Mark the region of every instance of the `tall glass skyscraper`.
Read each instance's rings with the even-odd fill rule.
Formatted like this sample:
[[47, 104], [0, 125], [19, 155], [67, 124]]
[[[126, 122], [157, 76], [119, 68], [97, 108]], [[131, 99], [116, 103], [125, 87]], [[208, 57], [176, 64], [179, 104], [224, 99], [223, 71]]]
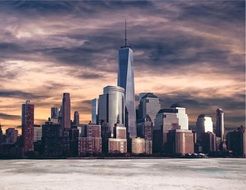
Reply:
[[92, 100], [91, 99], [91, 104], [92, 108], [91, 113], [92, 118], [91, 119], [92, 121], [91, 122], [95, 124], [98, 124], [98, 99], [96, 98]]
[[125, 110], [124, 93], [124, 89], [120, 87], [116, 86], [106, 86], [103, 90], [103, 94], [99, 96], [98, 109], [98, 114], [99, 122], [103, 121], [107, 123], [110, 128], [111, 133], [111, 137], [113, 137], [113, 129], [116, 123], [120, 124], [124, 124], [125, 120]]
[[130, 137], [136, 137], [136, 121], [135, 100], [135, 96], [134, 77], [134, 73], [132, 65], [133, 63], [133, 50], [128, 46], [127, 42], [126, 23], [125, 26], [125, 44], [119, 49], [118, 64], [118, 86], [119, 86], [125, 89], [125, 97], [126, 113], [125, 118], [126, 116], [126, 121], [125, 123], [128, 129], [128, 134], [129, 132]]
[[199, 140], [202, 136], [202, 134], [210, 132], [211, 133], [213, 133], [213, 125], [212, 118], [208, 116], [204, 115], [206, 114], [203, 114], [199, 115], [197, 119], [196, 126], [197, 137]]
[[161, 107], [159, 98], [152, 93], [146, 93], [145, 95], [141, 97], [139, 107], [139, 116], [138, 120], [141, 122], [143, 122], [147, 115], [150, 117], [152, 122], [154, 123], [156, 116], [156, 115], [160, 110]]
[[224, 139], [224, 113], [222, 109], [220, 108], [219, 107], [216, 111], [216, 136], [221, 138], [222, 142]]

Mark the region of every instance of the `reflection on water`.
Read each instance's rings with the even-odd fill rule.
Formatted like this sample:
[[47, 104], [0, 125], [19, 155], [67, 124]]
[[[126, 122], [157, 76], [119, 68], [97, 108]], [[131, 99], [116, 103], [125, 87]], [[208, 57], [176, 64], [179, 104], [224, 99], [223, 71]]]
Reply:
[[67, 189], [72, 190], [91, 189], [107, 189], [112, 190], [129, 189], [159, 189], [172, 190], [195, 189], [199, 190], [208, 189], [238, 190], [245, 189], [246, 185], [246, 159], [149, 159], [141, 159], [137, 160], [0, 160], [0, 189], [3, 190], [54, 190], [60, 190]]

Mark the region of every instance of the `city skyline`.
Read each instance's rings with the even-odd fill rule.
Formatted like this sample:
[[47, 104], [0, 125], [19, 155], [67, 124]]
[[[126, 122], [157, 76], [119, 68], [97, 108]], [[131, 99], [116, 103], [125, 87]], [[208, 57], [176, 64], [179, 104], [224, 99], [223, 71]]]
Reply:
[[[118, 5], [117, 3], [100, 1], [102, 2], [76, 2], [77, 5], [66, 2], [52, 2], [48, 3], [38, 2], [38, 5], [31, 2], [7, 3], [0, 3], [0, 16], [7, 19], [1, 20], [0, 36], [2, 40], [0, 44], [0, 89], [0, 121], [3, 126], [9, 127], [21, 125], [21, 104], [28, 98], [35, 106], [35, 124], [41, 124], [50, 116], [50, 107], [56, 106], [60, 108], [62, 92], [69, 92], [71, 96], [71, 114], [76, 110], [80, 112], [81, 123], [90, 121], [91, 100], [99, 95], [106, 85], [116, 85], [117, 73], [117, 52], [124, 41], [124, 20], [127, 16], [129, 42], [134, 51], [134, 65], [136, 94], [143, 92], [153, 92], [159, 97], [163, 108], [167, 108], [174, 103], [179, 102], [183, 104], [189, 116], [190, 125], [194, 125], [198, 116], [203, 113], [212, 117], [215, 122], [215, 111], [220, 106], [225, 112], [225, 127], [238, 127], [245, 122], [245, 111], [244, 50], [244, 1], [233, 2], [217, 1], [212, 3], [206, 2], [201, 3], [177, 1], [173, 3], [166, 3], [147, 1], [129, 2]], [[57, 10], [56, 15], [51, 11]], [[90, 17], [88, 11], [92, 12]], [[40, 15], [46, 13], [45, 17]]]

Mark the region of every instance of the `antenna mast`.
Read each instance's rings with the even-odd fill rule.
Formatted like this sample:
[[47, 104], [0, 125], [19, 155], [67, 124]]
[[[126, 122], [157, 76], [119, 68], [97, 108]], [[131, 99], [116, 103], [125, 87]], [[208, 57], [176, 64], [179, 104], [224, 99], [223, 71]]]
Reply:
[[127, 47], [127, 23], [125, 18], [125, 47]]

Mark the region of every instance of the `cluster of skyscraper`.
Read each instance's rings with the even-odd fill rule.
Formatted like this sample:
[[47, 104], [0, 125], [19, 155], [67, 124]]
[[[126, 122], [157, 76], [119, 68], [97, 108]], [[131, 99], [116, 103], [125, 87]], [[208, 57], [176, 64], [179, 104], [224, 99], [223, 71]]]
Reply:
[[174, 104], [169, 108], [162, 109], [159, 98], [152, 93], [140, 93], [138, 102], [135, 99], [134, 74], [133, 67], [133, 51], [127, 43], [126, 30], [125, 31], [125, 44], [119, 49], [118, 74], [117, 86], [106, 86], [99, 98], [92, 99], [92, 121], [88, 124], [80, 124], [79, 117], [79, 113], [75, 110], [73, 122], [71, 119], [71, 102], [69, 93], [63, 93], [61, 108], [51, 107], [51, 115], [47, 122], [40, 127], [34, 125], [34, 105], [28, 101], [22, 105], [22, 136], [18, 139], [18, 132], [14, 129], [8, 129], [4, 141], [2, 132], [0, 128], [0, 155], [5, 153], [10, 154], [14, 153], [22, 155], [36, 155], [50, 157], [96, 155], [115, 155], [132, 154], [136, 155], [140, 154], [149, 155], [191, 155], [195, 153], [221, 154], [230, 151], [237, 156], [246, 156], [246, 135], [245, 128], [242, 127], [236, 131], [228, 133], [227, 138], [225, 138], [224, 126], [224, 113], [222, 109], [217, 109], [216, 118], [216, 126], [213, 125], [212, 118], [203, 114], [198, 116], [196, 126], [193, 130], [189, 129], [189, 119], [185, 108], [178, 104]]

